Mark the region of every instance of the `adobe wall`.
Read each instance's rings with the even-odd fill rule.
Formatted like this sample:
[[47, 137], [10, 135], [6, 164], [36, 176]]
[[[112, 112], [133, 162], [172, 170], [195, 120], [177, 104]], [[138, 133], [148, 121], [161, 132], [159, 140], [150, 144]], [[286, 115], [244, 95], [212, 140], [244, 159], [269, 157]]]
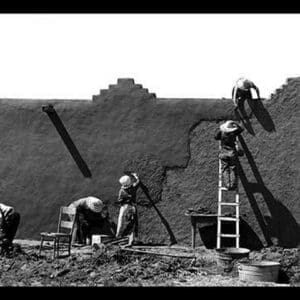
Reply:
[[[90, 101], [32, 100], [0, 99], [1, 149], [0, 153], [1, 201], [13, 206], [23, 215], [17, 238], [38, 238], [39, 232], [56, 230], [58, 208], [76, 199], [89, 195], [97, 196], [108, 203], [111, 216], [116, 222], [119, 207], [114, 203], [119, 189], [118, 180], [124, 169], [137, 171], [148, 188], [159, 209], [170, 225], [179, 243], [190, 243], [190, 223], [184, 212], [189, 207], [200, 205], [216, 212], [217, 194], [217, 145], [212, 136], [222, 120], [237, 119], [230, 99], [166, 99], [158, 98], [131, 79], [119, 79], [117, 84], [103, 90]], [[300, 91], [300, 78], [292, 78], [270, 98], [252, 108], [253, 113], [245, 124], [246, 129], [241, 141], [247, 153], [241, 160], [241, 212], [243, 220], [264, 245], [271, 242], [290, 247], [299, 245], [299, 226], [300, 218], [299, 199], [299, 157], [297, 128], [299, 123], [298, 106]], [[154, 209], [150, 206], [140, 190], [139, 218], [141, 239], [146, 242], [168, 243], [168, 235]], [[58, 117], [66, 129], [92, 177], [84, 177], [52, 123], [41, 107], [46, 104], [53, 104]], [[204, 232], [202, 238], [210, 234], [214, 236], [214, 228], [210, 228], [210, 233]], [[246, 103], [246, 116], [250, 115], [251, 109]]]

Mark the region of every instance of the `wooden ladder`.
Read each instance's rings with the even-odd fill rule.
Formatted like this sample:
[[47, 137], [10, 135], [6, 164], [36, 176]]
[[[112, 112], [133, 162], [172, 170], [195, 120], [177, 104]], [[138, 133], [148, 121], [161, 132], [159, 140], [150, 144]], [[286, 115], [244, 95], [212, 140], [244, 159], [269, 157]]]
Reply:
[[[237, 186], [235, 190], [233, 191], [228, 191], [222, 184], [222, 176], [221, 159], [219, 159], [219, 171], [218, 194], [218, 202], [217, 225], [217, 248], [221, 248], [221, 239], [224, 238], [235, 238], [236, 244], [236, 248], [239, 248], [240, 244], [239, 219], [239, 196], [238, 181], [238, 177], [237, 180]], [[235, 222], [236, 233], [234, 234], [223, 234], [221, 230], [221, 227], [222, 221], [228, 222], [229, 221]], [[222, 206], [231, 206], [235, 207], [235, 217], [226, 217], [222, 215]], [[223, 191], [234, 192], [235, 200], [234, 202], [222, 202], [222, 193]], [[219, 143], [219, 149], [221, 149], [221, 143]]]

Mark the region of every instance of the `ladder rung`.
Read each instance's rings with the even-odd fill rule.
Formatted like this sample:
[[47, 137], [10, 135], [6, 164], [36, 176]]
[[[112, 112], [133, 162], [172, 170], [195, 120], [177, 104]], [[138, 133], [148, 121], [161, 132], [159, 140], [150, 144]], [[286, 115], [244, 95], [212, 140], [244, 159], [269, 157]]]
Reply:
[[235, 192], [237, 195], [238, 193], [237, 189], [231, 190], [229, 190], [225, 187], [218, 187], [218, 189], [222, 191]]
[[220, 205], [234, 206], [238, 206], [239, 204], [240, 203], [226, 202], [219, 202]]
[[234, 238], [239, 237], [239, 235], [233, 234], [221, 234], [218, 236], [223, 237]]
[[238, 221], [239, 219], [238, 218], [228, 217], [219, 217], [219, 220], [226, 221]]
[[220, 190], [226, 190], [227, 192], [228, 189], [224, 187], [219, 187]]

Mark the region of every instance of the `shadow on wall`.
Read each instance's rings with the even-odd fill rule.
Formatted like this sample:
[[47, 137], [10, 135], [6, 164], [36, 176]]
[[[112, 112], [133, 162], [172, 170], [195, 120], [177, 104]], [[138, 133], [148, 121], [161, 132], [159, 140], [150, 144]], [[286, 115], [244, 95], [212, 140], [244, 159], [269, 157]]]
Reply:
[[162, 164], [159, 158], [154, 155], [146, 154], [140, 154], [131, 159], [127, 160], [123, 162], [123, 173], [126, 174], [136, 172], [140, 179], [140, 187], [137, 192], [138, 204], [139, 205], [147, 207], [153, 207], [159, 217], [162, 224], [163, 224], [169, 235], [170, 245], [176, 244], [177, 242], [176, 238], [166, 218], [162, 214], [156, 205], [157, 202], [161, 201], [162, 186], [161, 183], [165, 175], [165, 169]]
[[248, 104], [252, 111], [258, 121], [266, 131], [271, 132], [275, 131], [275, 125], [269, 113], [264, 106], [262, 101], [259, 99], [257, 99], [253, 101], [248, 101]]
[[[262, 243], [257, 235], [243, 218], [240, 218], [240, 247], [245, 248], [252, 250], [258, 250], [264, 247]], [[215, 224], [209, 226], [201, 227], [199, 229], [199, 233], [201, 237], [202, 241], [206, 248], [211, 249], [216, 248], [217, 224], [217, 218]], [[222, 222], [222, 233], [235, 234], [235, 223], [231, 222]], [[235, 247], [235, 239], [231, 238], [222, 238], [221, 247]]]
[[247, 99], [248, 106], [249, 106], [251, 111], [249, 115], [247, 113], [245, 107], [245, 101], [239, 103], [238, 110], [234, 111], [237, 118], [243, 125], [247, 131], [249, 133], [254, 136], [255, 134], [254, 130], [251, 124], [250, 120], [252, 117], [254, 115], [258, 121], [266, 131], [271, 132], [275, 131], [275, 125], [269, 113], [264, 106], [262, 100], [258, 99], [254, 99], [254, 100]]
[[[238, 102], [238, 110], [234, 110], [236, 118], [242, 123], [244, 127], [247, 131], [249, 133], [252, 135], [255, 135], [253, 128], [251, 124], [250, 119], [252, 116], [253, 113], [252, 110], [248, 116], [246, 109], [245, 108], [245, 100]], [[251, 102], [251, 100], [247, 100], [247, 102]]]
[[[260, 174], [253, 158], [242, 136], [238, 137], [247, 158], [253, 173], [257, 182], [253, 183], [248, 181], [240, 163], [238, 161], [239, 176], [258, 222], [261, 228], [268, 245], [271, 245], [275, 243], [279, 246], [286, 247], [297, 247], [300, 243], [300, 227], [288, 209], [279, 201], [275, 198], [265, 185]], [[255, 198], [255, 193], [259, 193], [262, 195], [272, 217], [264, 217], [261, 213]]]
[[57, 114], [53, 106], [52, 105], [42, 106], [42, 110], [47, 113], [48, 116], [52, 122], [62, 139], [73, 158], [84, 177], [90, 178], [92, 175], [90, 170], [77, 149], [61, 120]]

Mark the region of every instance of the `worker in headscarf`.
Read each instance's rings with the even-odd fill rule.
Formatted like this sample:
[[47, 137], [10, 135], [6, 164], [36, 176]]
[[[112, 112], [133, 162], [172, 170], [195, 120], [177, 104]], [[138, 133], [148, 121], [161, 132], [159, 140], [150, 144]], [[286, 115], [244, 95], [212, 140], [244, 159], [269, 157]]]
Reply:
[[[109, 216], [107, 207], [101, 200], [97, 198], [92, 196], [87, 196], [89, 197], [82, 198], [75, 201], [68, 206], [76, 208], [77, 216], [75, 223], [72, 239], [72, 243], [76, 242], [80, 244], [91, 244], [91, 237], [94, 231], [104, 226], [105, 222], [109, 221]], [[111, 233], [114, 234], [114, 232]]]
[[222, 124], [221, 124], [219, 129], [215, 136], [215, 140], [220, 140], [221, 145], [220, 149], [219, 158], [221, 161], [223, 181], [225, 186], [223, 186], [229, 190], [234, 190], [237, 186], [237, 171], [236, 169], [237, 157], [243, 155], [243, 151], [238, 148], [237, 140], [236, 139], [239, 134], [244, 130], [236, 121], [229, 120]]
[[117, 230], [116, 235], [117, 238], [125, 236], [129, 236], [129, 246], [134, 242], [138, 235], [138, 220], [136, 202], [136, 193], [139, 186], [139, 179], [136, 173], [130, 173], [129, 175], [125, 175], [120, 178], [119, 181], [122, 187], [120, 188], [117, 202], [120, 204], [120, 210], [118, 220]]
[[251, 89], [255, 89], [257, 96], [257, 98], [260, 99], [260, 93], [258, 88], [253, 82], [243, 77], [238, 79], [232, 91], [232, 99], [234, 104], [236, 108], [239, 106], [239, 103], [244, 103], [245, 100], [252, 100], [253, 98], [251, 93]]
[[13, 207], [0, 203], [0, 243], [1, 253], [9, 253], [13, 248], [13, 243], [12, 243], [18, 228], [20, 221], [20, 215]]

